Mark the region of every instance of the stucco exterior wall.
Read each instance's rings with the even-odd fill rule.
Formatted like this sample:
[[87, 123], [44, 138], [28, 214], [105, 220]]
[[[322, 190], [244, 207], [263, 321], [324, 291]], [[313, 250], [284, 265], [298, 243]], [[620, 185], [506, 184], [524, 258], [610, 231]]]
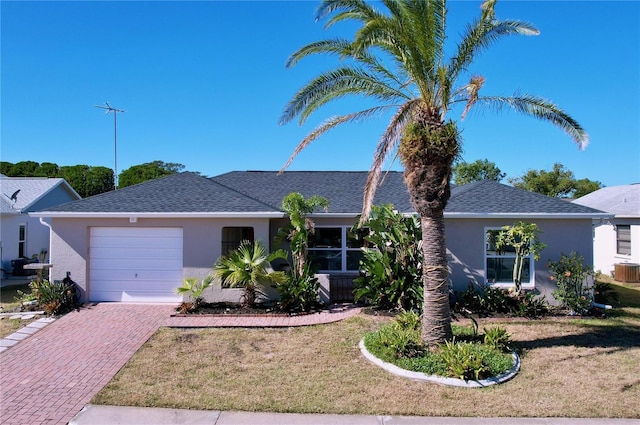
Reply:
[[[221, 255], [221, 236], [222, 228], [227, 226], [254, 227], [254, 238], [269, 243], [269, 219], [166, 219], [138, 218], [134, 224], [125, 218], [114, 218], [110, 219], [94, 218], [71, 219], [67, 218], [54, 218], [52, 222], [52, 242], [50, 255], [53, 266], [51, 270], [51, 279], [62, 280], [69, 272], [71, 279], [80, 287], [82, 294], [82, 300], [86, 300], [86, 292], [90, 291], [89, 260], [90, 227], [181, 227], [183, 231], [183, 278], [192, 277], [203, 278], [210, 272], [215, 262]], [[206, 296], [212, 295], [218, 290], [218, 298], [237, 302], [242, 291], [236, 289], [221, 289], [219, 287], [210, 289]]]
[[[596, 224], [594, 230], [594, 269], [610, 276], [612, 276], [616, 263], [640, 263], [640, 218], [617, 218], [612, 220]], [[615, 225], [630, 225], [631, 235], [631, 255], [626, 255], [617, 254], [617, 238]]]
[[[505, 219], [455, 219], [447, 218], [445, 222], [446, 236], [451, 274], [450, 278], [455, 291], [462, 291], [466, 289], [470, 281], [476, 284], [483, 284], [485, 280], [484, 234], [486, 229], [492, 227], [500, 227], [513, 224], [515, 220]], [[524, 220], [537, 223], [541, 232], [539, 239], [548, 246], [541, 253], [539, 261], [534, 261], [535, 277], [535, 289], [551, 300], [551, 292], [556, 289], [556, 285], [549, 279], [550, 275], [546, 265], [549, 260], [558, 260], [563, 253], [568, 254], [573, 251], [583, 256], [585, 264], [591, 264], [593, 260], [592, 229], [591, 219], [578, 220], [556, 219]]]

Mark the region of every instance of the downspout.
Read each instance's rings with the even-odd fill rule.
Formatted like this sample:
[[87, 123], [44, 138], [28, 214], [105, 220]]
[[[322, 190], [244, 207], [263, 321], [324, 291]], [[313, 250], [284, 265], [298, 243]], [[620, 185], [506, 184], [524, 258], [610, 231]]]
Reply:
[[52, 245], [52, 236], [53, 230], [52, 232], [52, 227], [48, 222], [44, 221], [44, 217], [40, 217], [39, 220], [40, 223], [50, 229], [49, 244], [48, 250], [49, 258], [49, 263], [51, 263], [51, 259], [52, 249], [51, 251]]

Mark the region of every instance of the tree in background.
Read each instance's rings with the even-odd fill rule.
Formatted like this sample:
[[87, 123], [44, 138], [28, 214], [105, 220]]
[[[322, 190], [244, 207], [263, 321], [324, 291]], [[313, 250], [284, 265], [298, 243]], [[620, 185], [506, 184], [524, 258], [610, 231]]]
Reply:
[[453, 174], [453, 182], [457, 185], [462, 185], [477, 181], [490, 180], [501, 181], [506, 175], [497, 167], [495, 163], [485, 159], [468, 163], [464, 161], [457, 162], [452, 168]]
[[123, 171], [119, 174], [119, 183], [118, 188], [122, 188], [150, 180], [177, 173], [185, 168], [184, 164], [174, 163], [167, 163], [157, 160], [152, 162], [135, 165]]
[[96, 195], [102, 193], [107, 192], [114, 189], [114, 174], [112, 169], [101, 166], [76, 165], [72, 166], [63, 166], [59, 167], [59, 172], [58, 177], [64, 178], [83, 198]]
[[294, 52], [287, 62], [289, 68], [306, 57], [318, 54], [335, 55], [341, 62], [336, 68], [323, 72], [301, 88], [288, 103], [280, 119], [282, 125], [297, 118], [301, 125], [315, 112], [331, 101], [349, 96], [366, 97], [369, 102], [366, 109], [331, 117], [310, 132], [297, 146], [282, 170], [286, 169], [298, 153], [323, 134], [341, 124], [357, 122], [391, 112], [390, 120], [378, 143], [365, 187], [361, 226], [368, 217], [386, 158], [398, 155], [404, 168], [404, 178], [414, 208], [421, 220], [424, 259], [423, 274], [424, 315], [422, 322], [422, 340], [431, 348], [452, 338], [444, 212], [451, 193], [450, 183], [453, 163], [458, 158], [462, 141], [457, 122], [447, 117], [455, 105], [464, 105], [462, 119], [472, 107], [483, 106], [496, 110], [511, 108], [526, 115], [552, 123], [567, 133], [580, 148], [585, 148], [589, 138], [580, 124], [554, 104], [542, 98], [526, 94], [511, 97], [479, 95], [486, 78], [469, 72], [477, 56], [503, 37], [511, 35], [536, 35], [540, 32], [528, 23], [512, 20], [498, 20], [494, 10], [496, 0], [483, 1], [479, 17], [463, 29], [459, 45], [453, 47], [453, 56], [449, 56], [451, 37], [447, 36], [447, 7], [445, 0], [404, 0], [369, 3], [362, 0], [324, 0], [317, 9], [316, 20], [327, 18], [325, 28], [346, 20], [359, 24], [352, 39], [329, 39], [311, 43]]
[[576, 198], [587, 194], [603, 187], [602, 183], [586, 179], [576, 180], [572, 171], [565, 169], [563, 165], [559, 163], [555, 163], [552, 170], [548, 171], [544, 170], [529, 170], [523, 177], [511, 178], [508, 180], [514, 187], [546, 195], [547, 196], [561, 198]]

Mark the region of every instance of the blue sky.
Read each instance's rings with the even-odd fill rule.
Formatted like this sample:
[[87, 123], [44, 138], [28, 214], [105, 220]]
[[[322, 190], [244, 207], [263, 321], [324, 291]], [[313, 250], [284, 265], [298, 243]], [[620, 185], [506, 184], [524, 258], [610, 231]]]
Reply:
[[[295, 91], [318, 73], [336, 65], [335, 58], [308, 58], [289, 70], [283, 65], [288, 56], [301, 46], [320, 39], [351, 35], [353, 25], [337, 25], [328, 30], [314, 21], [315, 1], [245, 1], [147, 2], [128, 1], [18, 2], [1, 1], [1, 160], [15, 162], [30, 160], [68, 165], [84, 164], [114, 167], [113, 117], [94, 107], [107, 101], [126, 112], [118, 115], [118, 170], [153, 160], [182, 163], [185, 169], [212, 176], [233, 170], [278, 170], [304, 135], [327, 117], [363, 106], [356, 100], [325, 106], [300, 127], [296, 122], [280, 127], [277, 119]], [[551, 99], [577, 119], [590, 135], [591, 145], [581, 153], [565, 134], [551, 125], [513, 113], [473, 112], [462, 123], [465, 161], [488, 158], [510, 177], [519, 177], [529, 169], [551, 169], [556, 161], [573, 171], [576, 177], [597, 180], [608, 186], [640, 182], [640, 1], [501, 1], [496, 8], [497, 17], [524, 20], [540, 28], [540, 36], [505, 38], [481, 55], [470, 72], [486, 76], [484, 95], [509, 95], [526, 92]], [[349, 126], [326, 134], [298, 156], [289, 170], [369, 170], [375, 145], [386, 123], [385, 118]], [[449, 2], [449, 39], [456, 42], [464, 24], [478, 15], [480, 1]], [[390, 169], [401, 169], [396, 161]]]

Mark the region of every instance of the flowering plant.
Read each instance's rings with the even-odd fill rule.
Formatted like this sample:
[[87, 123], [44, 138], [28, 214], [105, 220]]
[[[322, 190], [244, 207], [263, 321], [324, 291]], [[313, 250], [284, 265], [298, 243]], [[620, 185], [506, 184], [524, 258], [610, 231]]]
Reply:
[[552, 293], [553, 297], [557, 300], [565, 307], [569, 309], [576, 314], [582, 314], [588, 311], [592, 302], [592, 289], [590, 283], [594, 274], [592, 267], [583, 264], [583, 257], [574, 251], [568, 256], [563, 254], [557, 262], [551, 261], [547, 264], [552, 274], [551, 280], [557, 282], [558, 289]]

